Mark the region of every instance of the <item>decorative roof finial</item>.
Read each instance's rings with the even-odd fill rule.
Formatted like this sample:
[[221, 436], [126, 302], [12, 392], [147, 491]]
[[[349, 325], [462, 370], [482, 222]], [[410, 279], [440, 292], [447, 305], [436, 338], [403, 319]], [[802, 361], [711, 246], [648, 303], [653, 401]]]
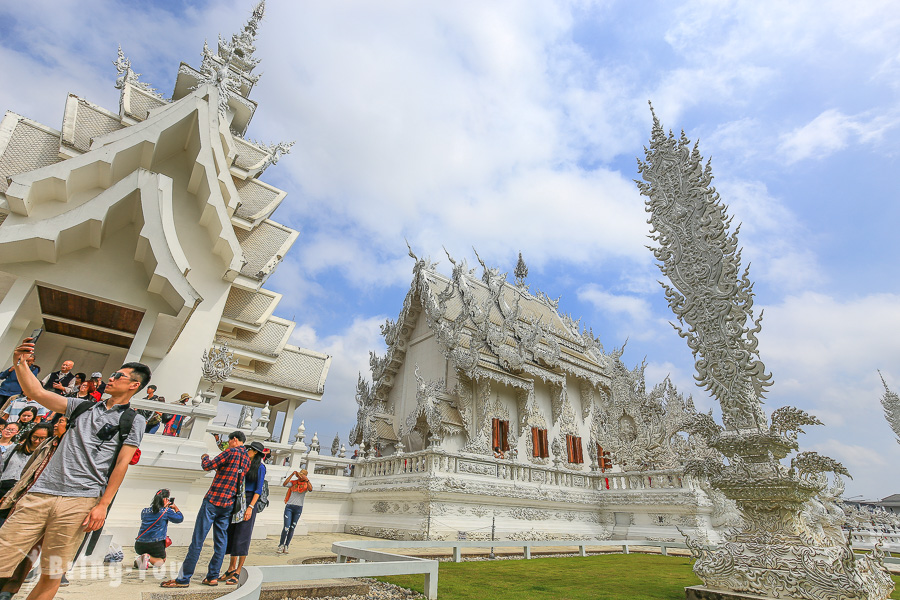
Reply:
[[255, 83], [260, 76], [253, 78], [248, 75], [259, 63], [260, 59], [253, 56], [255, 49], [255, 41], [259, 25], [264, 15], [265, 9], [265, 0], [261, 0], [256, 6], [242, 31], [232, 35], [230, 42], [219, 36], [219, 56], [229, 62], [237, 69], [244, 72]]
[[527, 288], [527, 285], [525, 284], [525, 280], [528, 274], [528, 270], [527, 266], [524, 261], [521, 250], [518, 255], [518, 261], [514, 273], [516, 280], [516, 286], [522, 288]]

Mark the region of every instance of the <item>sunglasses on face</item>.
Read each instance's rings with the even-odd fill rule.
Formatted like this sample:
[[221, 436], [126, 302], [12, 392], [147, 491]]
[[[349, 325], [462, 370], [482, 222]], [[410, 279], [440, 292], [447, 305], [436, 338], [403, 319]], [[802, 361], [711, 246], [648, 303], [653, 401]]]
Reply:
[[109, 379], [114, 381], [119, 379], [122, 378], [129, 377], [129, 375], [121, 372], [116, 372], [112, 374], [111, 374], [109, 378]]

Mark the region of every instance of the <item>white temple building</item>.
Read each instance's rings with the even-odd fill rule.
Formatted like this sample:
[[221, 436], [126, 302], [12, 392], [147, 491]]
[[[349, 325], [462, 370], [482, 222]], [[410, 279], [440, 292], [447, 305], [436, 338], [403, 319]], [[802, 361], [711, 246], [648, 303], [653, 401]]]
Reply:
[[[262, 287], [299, 235], [271, 218], [287, 193], [259, 180], [291, 145], [262, 145], [244, 137], [257, 105], [248, 97], [257, 80], [254, 41], [264, 7], [261, 1], [241, 32], [204, 49], [200, 68], [180, 65], [172, 98], [167, 100], [141, 81], [120, 49], [117, 63], [120, 106], [113, 112], [70, 94], [59, 130], [8, 111], [0, 124], [0, 361], [9, 361], [14, 346], [34, 328], [44, 327], [36, 358], [46, 373], [70, 358], [78, 371], [110, 373], [127, 360], [150, 365], [154, 382], [170, 396], [188, 392], [193, 402], [164, 409], [192, 419], [180, 436], [146, 435], [139, 464], [131, 468], [105, 528], [127, 546], [135, 535], [138, 513], [161, 485], [167, 485], [188, 517], [182, 525], [169, 528], [176, 545], [188, 542], [194, 515], [210, 483], [198, 462], [215, 434], [235, 429], [211, 424], [222, 400], [262, 408], [256, 421], [247, 410], [238, 425], [253, 440], [264, 440], [276, 457], [268, 472], [274, 488], [291, 469], [307, 466], [317, 487], [298, 529], [340, 531], [398, 539], [457, 538], [565, 539], [623, 537], [677, 540], [676, 527], [713, 541], [731, 516], [724, 498], [682, 473], [684, 459], [712, 451], [682, 430], [695, 409], [667, 380], [647, 391], [641, 367], [626, 369], [618, 352], [606, 353], [592, 333], [558, 311], [557, 301], [528, 289], [524, 262], [516, 269], [516, 283], [483, 264], [480, 278], [459, 261], [448, 278], [427, 261], [414, 257], [413, 279], [397, 322], [385, 324], [386, 356], [372, 356], [372, 385], [360, 378], [357, 422], [349, 442], [362, 448], [360, 459], [320, 456], [318, 438], [305, 442], [305, 425], [291, 422], [296, 409], [307, 400], [321, 400], [331, 357], [287, 344], [295, 324], [272, 315], [281, 296]], [[206, 350], [226, 344], [239, 363], [226, 377], [207, 390], [200, 358]], [[276, 488], [273, 506], [256, 521], [255, 537], [278, 533], [282, 520]], [[274, 435], [277, 412], [284, 412], [280, 433]], [[136, 400], [137, 408], [159, 408], [158, 404]]]
[[461, 531], [474, 540], [495, 534], [501, 539], [546, 539], [626, 537], [673, 541], [679, 538], [676, 526], [713, 541], [732, 514], [724, 499], [682, 474], [684, 460], [713, 452], [697, 439], [682, 432], [696, 413], [690, 399], [685, 400], [668, 380], [647, 392], [642, 366], [630, 371], [620, 362], [621, 351], [606, 354], [592, 332], [558, 311], [558, 303], [542, 293], [532, 294], [525, 282], [527, 269], [520, 257], [515, 284], [482, 262], [481, 278], [463, 262], [454, 261], [451, 278], [438, 273], [433, 262], [415, 258], [413, 281], [397, 321], [384, 324], [383, 332], [388, 348], [384, 357], [371, 355], [372, 386], [361, 377], [357, 394], [358, 420], [349, 440], [369, 448], [357, 472], [347, 532], [394, 538], [455, 538]]

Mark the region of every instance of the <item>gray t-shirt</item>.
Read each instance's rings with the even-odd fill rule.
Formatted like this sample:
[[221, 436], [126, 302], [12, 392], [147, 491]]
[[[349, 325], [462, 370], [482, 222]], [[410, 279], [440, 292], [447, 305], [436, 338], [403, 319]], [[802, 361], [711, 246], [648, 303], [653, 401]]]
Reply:
[[[63, 436], [59, 446], [46, 467], [29, 491], [67, 497], [100, 497], [107, 483], [107, 475], [115, 454], [119, 439], [118, 424], [125, 405], [116, 405], [107, 410], [106, 402], [99, 402], [69, 425], [69, 429]], [[146, 425], [146, 420], [140, 415], [136, 415], [130, 432], [124, 441], [125, 445], [139, 447]], [[76, 406], [85, 400], [77, 398], [68, 398], [65, 416], [69, 417]], [[108, 423], [114, 430], [113, 435], [106, 441], [100, 439], [97, 434]]]

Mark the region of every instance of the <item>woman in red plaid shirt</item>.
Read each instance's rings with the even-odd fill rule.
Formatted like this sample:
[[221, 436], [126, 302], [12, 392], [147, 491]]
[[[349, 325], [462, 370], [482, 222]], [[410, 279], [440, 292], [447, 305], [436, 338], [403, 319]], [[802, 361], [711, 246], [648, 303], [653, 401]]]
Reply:
[[204, 470], [215, 470], [216, 474], [197, 515], [191, 543], [186, 558], [176, 579], [162, 582], [160, 587], [169, 588], [184, 588], [188, 587], [210, 527], [214, 529], [214, 551], [209, 563], [207, 574], [201, 584], [209, 586], [218, 586], [219, 574], [226, 551], [227, 541], [227, 533], [231, 518], [231, 513], [240, 482], [250, 467], [250, 460], [244, 447], [245, 435], [240, 431], [235, 431], [228, 436], [228, 448], [212, 459], [205, 453], [201, 458], [201, 465]]

